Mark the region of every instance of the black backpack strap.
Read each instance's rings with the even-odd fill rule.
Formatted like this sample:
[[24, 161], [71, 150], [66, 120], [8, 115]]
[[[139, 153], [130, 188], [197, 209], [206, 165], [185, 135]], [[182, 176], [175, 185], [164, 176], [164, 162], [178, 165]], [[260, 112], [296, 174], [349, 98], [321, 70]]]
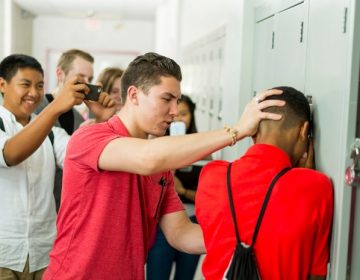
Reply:
[[[291, 167], [287, 167], [283, 169], [274, 177], [274, 178], [271, 183], [266, 194], [257, 222], [253, 235], [251, 247], [253, 247], [255, 243], [260, 227], [265, 211], [271, 195], [273, 189], [276, 183], [280, 178], [284, 174], [291, 169]], [[233, 200], [232, 196], [231, 183], [231, 169], [232, 163], [230, 163], [227, 169], [227, 186], [230, 208], [232, 216], [233, 223], [235, 228], [236, 238], [238, 244], [241, 243], [240, 235], [238, 231], [238, 227], [237, 222], [235, 209]]]
[[48, 135], [48, 137], [53, 147], [54, 145], [54, 134], [52, 130], [51, 129]]
[[0, 129], [5, 132], [4, 123], [2, 118], [0, 116]]
[[232, 196], [231, 183], [231, 171], [232, 163], [233, 162], [229, 163], [227, 170], [227, 187], [229, 202], [231, 212], [232, 216], [233, 224], [235, 229], [236, 239], [238, 244], [241, 243], [240, 236], [238, 230], [236, 215], [234, 204]]
[[253, 247], [256, 241], [257, 236], [260, 228], [263, 217], [268, 203], [273, 189], [276, 183], [280, 178], [282, 176], [288, 171], [292, 168], [291, 167], [287, 167], [283, 169], [274, 177], [274, 178], [271, 183], [265, 197], [259, 216], [257, 222], [253, 235], [253, 237], [251, 247]]
[[45, 94], [45, 96], [49, 103], [51, 103], [54, 99], [53, 95], [51, 93], [49, 94]]

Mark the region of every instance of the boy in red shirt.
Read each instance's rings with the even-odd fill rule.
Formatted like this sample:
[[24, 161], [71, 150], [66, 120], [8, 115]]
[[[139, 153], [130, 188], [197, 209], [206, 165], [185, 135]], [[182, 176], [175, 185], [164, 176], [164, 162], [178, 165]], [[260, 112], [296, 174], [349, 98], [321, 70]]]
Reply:
[[[329, 236], [332, 224], [333, 206], [333, 194], [332, 185], [328, 177], [317, 171], [305, 168], [292, 168], [276, 182], [265, 212], [254, 248], [255, 257], [261, 279], [265, 280], [282, 279], [301, 280], [326, 278], [329, 255]], [[265, 195], [271, 181], [279, 171], [287, 167], [299, 166], [299, 162], [307, 155], [310, 117], [310, 108], [306, 98], [301, 92], [289, 87], [279, 87], [283, 95], [268, 97], [286, 101], [286, 106], [266, 109], [266, 111], [280, 113], [284, 117], [279, 121], [262, 121], [257, 132], [253, 137], [255, 144], [239, 159], [233, 162], [231, 172], [232, 193], [241, 242], [250, 245], [256, 224]], [[214, 161], [203, 168], [199, 181], [196, 203], [196, 215], [203, 230], [207, 253], [203, 265], [203, 273], [206, 279], [216, 280], [222, 279], [233, 255], [236, 241], [234, 226], [231, 215], [226, 184], [226, 174], [229, 163], [224, 161]]]
[[[149, 140], [149, 136], [163, 136], [178, 113], [177, 104], [181, 94], [180, 88], [181, 74], [180, 68], [173, 60], [154, 53], [148, 53], [134, 59], [127, 68], [122, 77], [121, 90], [126, 96], [124, 107], [108, 122], [81, 128], [74, 133], [69, 143], [65, 162], [62, 199], [57, 224], [58, 233], [54, 246], [50, 254], [50, 263], [43, 279], [82, 279], [91, 280], [106, 279], [139, 280], [144, 279], [144, 266], [155, 227], [158, 222], [169, 243], [180, 251], [199, 254], [205, 252], [202, 233], [199, 226], [190, 222], [174, 189], [173, 178], [170, 171], [192, 163], [213, 152], [256, 132], [259, 121], [264, 118], [281, 119], [280, 115], [261, 112], [265, 108], [271, 106], [283, 106], [283, 101], [269, 100], [260, 104], [254, 100], [249, 103], [241, 119], [231, 131], [222, 129], [208, 132], [175, 137], [160, 137]], [[259, 94], [257, 98], [264, 99], [269, 95], [282, 93], [275, 90]]]

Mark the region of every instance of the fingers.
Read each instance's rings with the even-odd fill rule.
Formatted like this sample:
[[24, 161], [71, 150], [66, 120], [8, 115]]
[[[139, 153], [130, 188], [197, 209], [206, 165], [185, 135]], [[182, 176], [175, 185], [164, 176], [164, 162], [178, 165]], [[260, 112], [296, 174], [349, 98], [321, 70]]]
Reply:
[[269, 96], [275, 95], [279, 95], [282, 94], [282, 90], [274, 89], [269, 89], [271, 90], [267, 90], [259, 93], [254, 97], [254, 100], [258, 102], [258, 103], [262, 101], [268, 97]]
[[286, 103], [285, 101], [281, 100], [265, 100], [258, 104], [258, 108], [261, 110], [265, 109], [269, 107], [279, 106], [281, 107], [285, 105]]
[[308, 158], [313, 159], [314, 157], [314, 144], [312, 140], [310, 138], [308, 146], [308, 152], [307, 150], [308, 156]]
[[263, 112], [260, 115], [260, 119], [277, 120], [281, 120], [282, 116], [283, 115], [273, 113]]
[[111, 98], [106, 92], [101, 92], [99, 97], [98, 102], [99, 103], [104, 107], [108, 107], [107, 108], [115, 106], [115, 101], [112, 99]]
[[112, 107], [116, 105], [116, 102], [112, 99], [110, 97], [110, 100], [108, 104], [107, 103], [107, 107]]

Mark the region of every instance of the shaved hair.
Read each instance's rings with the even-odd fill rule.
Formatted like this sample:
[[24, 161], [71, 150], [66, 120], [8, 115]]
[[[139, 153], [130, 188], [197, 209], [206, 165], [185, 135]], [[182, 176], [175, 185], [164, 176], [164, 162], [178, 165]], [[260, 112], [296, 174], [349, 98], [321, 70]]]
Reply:
[[273, 95], [266, 98], [265, 100], [282, 100], [286, 102], [285, 106], [279, 107], [275, 106], [263, 110], [266, 112], [281, 114], [283, 118], [281, 122], [281, 128], [286, 129], [290, 128], [300, 123], [308, 121], [311, 124], [311, 115], [309, 102], [303, 93], [291, 87], [280, 86], [272, 89], [278, 89], [283, 91], [283, 93], [279, 95]]

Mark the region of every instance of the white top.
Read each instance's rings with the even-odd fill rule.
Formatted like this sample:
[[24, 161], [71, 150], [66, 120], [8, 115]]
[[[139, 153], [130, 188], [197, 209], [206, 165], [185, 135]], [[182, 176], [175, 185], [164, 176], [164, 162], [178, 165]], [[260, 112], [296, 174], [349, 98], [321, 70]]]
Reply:
[[[61, 128], [53, 127], [54, 139], [54, 143], [53, 147], [48, 136], [40, 147], [26, 160], [15, 166], [8, 167], [5, 163], [3, 153], [0, 153], [0, 267], [7, 268], [17, 271], [23, 271], [28, 254], [29, 256], [29, 264], [30, 272], [36, 271], [47, 266], [49, 261], [49, 253], [56, 235], [56, 229], [55, 224], [56, 216], [55, 203], [53, 193], [55, 170], [55, 155], [57, 165], [61, 167], [64, 160], [65, 152], [69, 137], [67, 133]], [[23, 128], [21, 124], [17, 122], [14, 115], [2, 106], [0, 106], [0, 116], [3, 120], [5, 132], [0, 129], [0, 150], [3, 150], [5, 142]], [[37, 116], [33, 114], [31, 120]]]

